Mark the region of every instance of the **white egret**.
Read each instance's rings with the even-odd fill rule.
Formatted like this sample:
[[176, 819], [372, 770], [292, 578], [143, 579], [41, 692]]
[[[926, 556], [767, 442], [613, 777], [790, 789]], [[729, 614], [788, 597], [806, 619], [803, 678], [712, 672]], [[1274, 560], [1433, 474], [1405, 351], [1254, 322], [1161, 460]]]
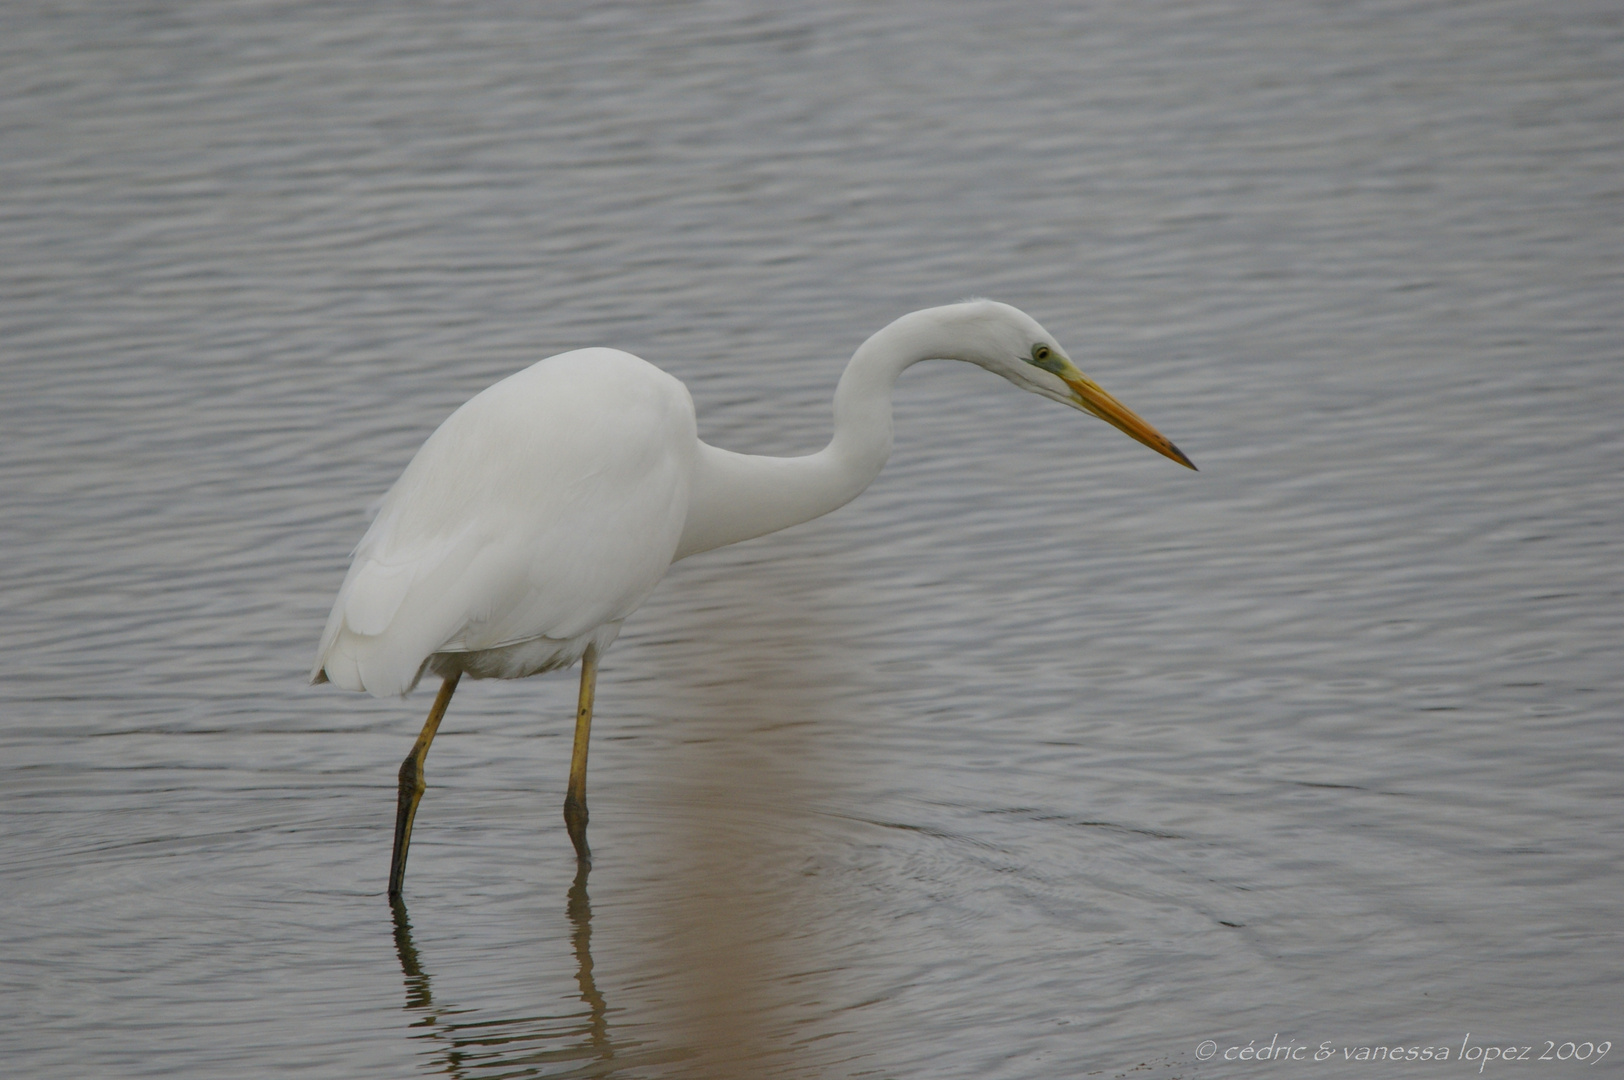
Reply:
[[1095, 415], [1177, 463], [1195, 468], [1172, 443], [1080, 372], [1052, 337], [1030, 316], [1006, 304], [977, 300], [910, 313], [873, 335], [856, 351], [836, 386], [833, 440], [819, 453], [789, 458], [735, 454], [699, 441], [692, 399], [680, 381], [633, 355], [600, 347], [551, 356], [491, 386], [460, 407], [429, 437], [386, 496], [355, 552], [323, 634], [311, 680], [379, 696], [409, 692], [427, 671], [444, 680], [421, 734], [401, 767], [389, 895], [400, 895], [414, 815], [425, 786], [424, 759], [460, 677], [519, 678], [582, 662], [579, 703], [564, 815], [580, 861], [589, 862], [585, 776], [597, 662], [623, 625], [677, 559], [770, 533], [834, 511], [862, 492], [878, 474], [892, 451], [892, 392], [903, 369], [935, 357], [976, 363], [1024, 389]]

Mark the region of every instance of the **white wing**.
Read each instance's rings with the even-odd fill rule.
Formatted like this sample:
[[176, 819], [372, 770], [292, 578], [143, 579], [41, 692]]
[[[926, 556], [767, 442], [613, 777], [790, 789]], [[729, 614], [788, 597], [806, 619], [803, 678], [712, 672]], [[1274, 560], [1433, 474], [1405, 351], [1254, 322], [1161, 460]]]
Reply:
[[571, 639], [629, 616], [669, 568], [685, 523], [697, 438], [692, 401], [680, 382], [636, 357], [610, 349], [587, 349], [549, 358], [484, 390], [456, 411], [425, 443], [383, 501], [378, 516], [358, 546], [328, 622], [312, 676], [379, 696], [410, 691], [429, 656], [442, 651], [477, 651], [540, 638]]

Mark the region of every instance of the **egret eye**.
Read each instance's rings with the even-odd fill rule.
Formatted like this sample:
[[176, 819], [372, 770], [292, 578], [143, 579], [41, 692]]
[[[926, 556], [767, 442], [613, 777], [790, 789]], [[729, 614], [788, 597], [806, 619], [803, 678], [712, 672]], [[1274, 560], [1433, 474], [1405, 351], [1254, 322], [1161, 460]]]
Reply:
[[1050, 346], [1041, 343], [1033, 346], [1029, 362], [1036, 366], [1048, 371], [1058, 373], [1061, 368], [1062, 362]]

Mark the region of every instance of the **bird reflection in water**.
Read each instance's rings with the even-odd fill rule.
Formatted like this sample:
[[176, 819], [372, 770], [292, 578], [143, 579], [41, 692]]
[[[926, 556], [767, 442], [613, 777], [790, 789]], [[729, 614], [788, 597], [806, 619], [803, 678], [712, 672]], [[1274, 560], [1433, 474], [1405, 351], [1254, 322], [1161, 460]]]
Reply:
[[602, 1061], [607, 1062], [615, 1056], [608, 1034], [606, 1001], [595, 985], [590, 947], [591, 929], [591, 908], [586, 886], [591, 864], [583, 860], [579, 864], [576, 876], [568, 894], [567, 911], [572, 927], [571, 941], [577, 962], [577, 978], [581, 999], [588, 1007], [590, 1020], [587, 1033], [591, 1044]]
[[398, 898], [392, 901], [395, 942], [404, 980], [406, 1011], [417, 1017], [412, 1027], [423, 1030], [418, 1037], [427, 1040], [426, 1055], [433, 1060], [432, 1071], [455, 1077], [608, 1077], [625, 1068], [671, 1060], [672, 1056], [636, 1051], [636, 1042], [617, 1049], [610, 1037], [607, 1001], [595, 985], [591, 952], [591, 907], [586, 885], [590, 866], [582, 862], [568, 894], [566, 910], [572, 928], [571, 941], [577, 964], [577, 981], [586, 1016], [538, 1016], [508, 1019], [478, 1019], [476, 1010], [435, 1002], [430, 977], [418, 956], [405, 903]]

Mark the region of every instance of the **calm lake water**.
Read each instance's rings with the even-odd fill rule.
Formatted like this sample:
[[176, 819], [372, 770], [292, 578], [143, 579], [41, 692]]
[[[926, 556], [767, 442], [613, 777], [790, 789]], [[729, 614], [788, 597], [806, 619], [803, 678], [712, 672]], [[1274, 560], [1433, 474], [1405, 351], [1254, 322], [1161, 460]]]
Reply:
[[[1534, 1048], [1498, 1075], [1617, 1075], [1624, 1056], [1624, 576], [1624, 14], [1613, 0], [1320, 3], [328, 4], [243, 2], [8, 4], [0, 14], [0, 1007], [0, 1061], [16, 1077], [681, 1077], [1468, 1076], [1491, 1044]], [[379, 701], [304, 684], [322, 624], [370, 505], [458, 402], [544, 354], [595, 343], [637, 351], [691, 386], [706, 439], [737, 450], [797, 454], [823, 444], [833, 383], [857, 343], [900, 313], [976, 294], [1011, 301], [1040, 318], [1085, 369], [1184, 448], [1204, 471], [1189, 474], [1105, 426], [959, 365], [923, 365], [900, 384], [895, 458], [871, 491], [828, 519], [678, 565], [605, 660], [592, 756], [593, 872], [579, 882], [561, 817], [575, 678], [463, 684], [430, 758], [403, 909], [384, 899], [397, 770], [431, 697]], [[1450, 1061], [1345, 1063], [1367, 1046], [1450, 1048]], [[1262, 1065], [1233, 1059], [1271, 1041], [1333, 1054]]]

